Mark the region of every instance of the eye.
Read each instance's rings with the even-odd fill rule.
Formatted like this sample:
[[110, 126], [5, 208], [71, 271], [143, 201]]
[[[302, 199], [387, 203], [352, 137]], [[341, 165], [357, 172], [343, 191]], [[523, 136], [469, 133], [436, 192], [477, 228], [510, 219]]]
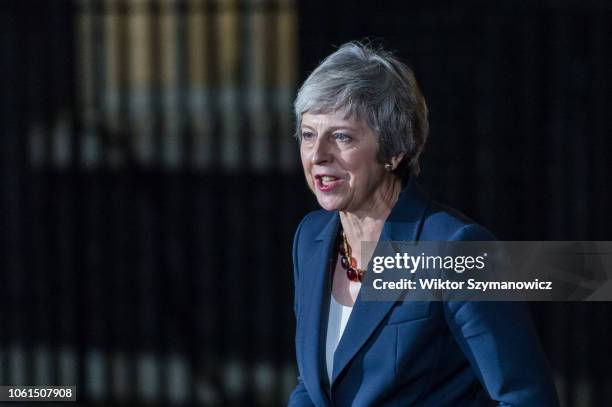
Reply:
[[307, 131], [303, 131], [301, 134], [301, 137], [302, 141], [309, 141], [313, 140], [315, 136], [314, 135], [312, 132]]
[[334, 136], [337, 141], [344, 142], [348, 142], [352, 140], [351, 137], [344, 133], [334, 133]]

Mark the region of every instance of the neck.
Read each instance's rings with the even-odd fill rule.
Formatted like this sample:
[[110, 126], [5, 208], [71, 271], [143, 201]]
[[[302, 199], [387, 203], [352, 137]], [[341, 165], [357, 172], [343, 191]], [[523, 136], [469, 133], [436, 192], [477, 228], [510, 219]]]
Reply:
[[341, 223], [349, 243], [353, 249], [360, 252], [361, 241], [378, 241], [384, 224], [392, 209], [398, 199], [402, 188], [401, 181], [394, 176], [390, 176], [372, 195], [372, 199], [363, 207], [356, 211], [340, 211], [340, 217]]

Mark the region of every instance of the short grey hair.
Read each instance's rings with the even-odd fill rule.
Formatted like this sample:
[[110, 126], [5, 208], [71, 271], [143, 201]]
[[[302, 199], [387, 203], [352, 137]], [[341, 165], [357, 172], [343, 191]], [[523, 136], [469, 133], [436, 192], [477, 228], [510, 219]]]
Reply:
[[303, 114], [307, 112], [315, 114], [343, 111], [347, 117], [354, 117], [365, 122], [378, 136], [378, 159], [383, 163], [389, 161], [391, 157], [404, 153], [404, 158], [394, 173], [401, 178], [420, 174], [419, 158], [427, 139], [429, 127], [427, 107], [412, 70], [391, 53], [380, 48], [375, 49], [369, 45], [354, 41], [345, 44], [322, 61], [301, 86], [294, 103], [296, 122], [296, 138], [301, 139], [301, 119]]

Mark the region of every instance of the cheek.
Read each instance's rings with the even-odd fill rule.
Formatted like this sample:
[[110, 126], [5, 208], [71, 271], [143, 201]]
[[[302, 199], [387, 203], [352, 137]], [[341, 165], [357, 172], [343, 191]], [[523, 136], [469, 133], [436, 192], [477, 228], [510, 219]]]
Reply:
[[367, 183], [370, 176], [368, 166], [364, 164], [362, 160], [357, 159], [350, 161], [352, 165], [348, 169], [349, 174], [350, 172], [351, 182], [354, 185], [363, 185]]
[[355, 168], [351, 171], [351, 180], [350, 184], [357, 194], [362, 193], [368, 194], [373, 186], [377, 185], [381, 177], [381, 173], [374, 162], [374, 164], [370, 165], [360, 165]]

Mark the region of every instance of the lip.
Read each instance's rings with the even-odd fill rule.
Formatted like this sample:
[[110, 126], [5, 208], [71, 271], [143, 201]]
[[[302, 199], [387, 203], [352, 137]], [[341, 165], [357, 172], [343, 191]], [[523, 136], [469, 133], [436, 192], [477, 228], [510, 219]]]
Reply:
[[[338, 178], [334, 175], [330, 174], [318, 174], [314, 176], [316, 188], [322, 192], [329, 192], [335, 189], [341, 184], [343, 180], [340, 178]], [[329, 176], [337, 178], [338, 179], [323, 184], [322, 179], [325, 176]]]

